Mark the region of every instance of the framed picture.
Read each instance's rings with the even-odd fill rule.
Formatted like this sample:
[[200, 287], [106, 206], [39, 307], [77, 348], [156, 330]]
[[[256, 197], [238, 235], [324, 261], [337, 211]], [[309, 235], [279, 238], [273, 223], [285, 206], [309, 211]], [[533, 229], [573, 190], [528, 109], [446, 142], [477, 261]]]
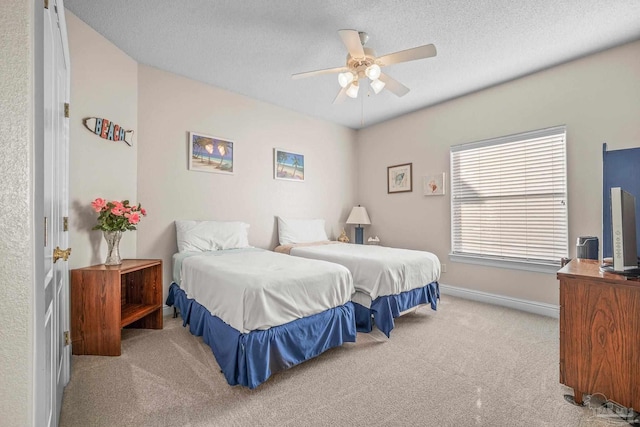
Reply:
[[423, 179], [423, 191], [424, 195], [445, 195], [445, 173], [444, 173], [434, 175], [424, 176]]
[[274, 178], [277, 179], [294, 181], [299, 182], [303, 182], [305, 179], [305, 170], [304, 155], [286, 150], [274, 148]]
[[388, 167], [388, 174], [387, 178], [388, 186], [388, 193], [412, 192], [412, 163], [407, 163]]
[[234, 174], [234, 143], [228, 140], [216, 137], [193, 132], [189, 132], [189, 170], [228, 174]]

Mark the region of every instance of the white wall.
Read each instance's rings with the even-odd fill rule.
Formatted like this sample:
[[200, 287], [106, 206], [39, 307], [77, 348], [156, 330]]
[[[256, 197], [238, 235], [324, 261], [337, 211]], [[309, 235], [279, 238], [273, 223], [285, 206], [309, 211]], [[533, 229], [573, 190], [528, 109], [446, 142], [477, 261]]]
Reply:
[[33, 125], [33, 68], [34, 53], [33, 38], [34, 16], [33, 3], [21, 0], [0, 1], [0, 26], [3, 34], [0, 38], [0, 138], [0, 173], [2, 177], [0, 192], [0, 235], [0, 318], [0, 376], [2, 383], [0, 387], [0, 417], [6, 425], [32, 425], [33, 355], [34, 329], [33, 325], [34, 273], [34, 207], [32, 178], [34, 173], [33, 160], [34, 140]]
[[[251, 223], [250, 240], [257, 247], [272, 248], [276, 243], [275, 215], [326, 218], [330, 234], [337, 236], [352, 205], [359, 202], [368, 208], [373, 224], [365, 229], [366, 236], [379, 234], [383, 244], [428, 250], [437, 254], [448, 266], [441, 283], [545, 303], [558, 304], [556, 275], [483, 267], [449, 262], [450, 238], [449, 197], [422, 197], [420, 177], [449, 170], [449, 146], [456, 144], [563, 124], [568, 128], [568, 150], [570, 246], [573, 255], [576, 236], [601, 234], [601, 151], [603, 141], [612, 149], [638, 146], [640, 139], [637, 121], [640, 111], [639, 59], [640, 42], [612, 49], [356, 132], [150, 67], [139, 65], [69, 13], [69, 30], [72, 61], [71, 140], [71, 216], [72, 267], [104, 262], [104, 244], [99, 233], [88, 231], [96, 222], [88, 203], [97, 196], [138, 200], [150, 212], [135, 232], [125, 234], [122, 244], [123, 256], [162, 258], [165, 263], [165, 288], [170, 283], [170, 255], [176, 250], [174, 219], [242, 220]], [[187, 170], [187, 132], [196, 131], [234, 141], [236, 172], [233, 176]], [[305, 153], [307, 182], [299, 183], [273, 180], [272, 168], [274, 146]], [[100, 115], [137, 131], [133, 148], [98, 138], [82, 127], [81, 118]], [[413, 161], [414, 169], [414, 192], [388, 195], [386, 191], [386, 166]]]
[[[171, 280], [171, 255], [177, 251], [174, 221], [180, 219], [240, 220], [250, 224], [249, 241], [253, 246], [271, 249], [277, 245], [276, 216], [299, 218], [324, 218], [327, 222], [327, 232], [334, 238], [338, 236], [355, 201], [356, 179], [355, 133], [350, 129], [315, 119], [278, 107], [146, 66], [139, 65], [138, 125], [140, 129], [138, 155], [138, 197], [148, 212], [138, 228], [138, 258], [162, 258], [164, 262], [164, 285], [167, 290]], [[188, 131], [194, 131], [234, 141], [234, 176], [188, 170]], [[305, 155], [305, 182], [292, 182], [273, 179], [273, 147], [291, 150]]]
[[[69, 241], [73, 255], [69, 258], [70, 269], [104, 263], [106, 256], [106, 243], [100, 231], [90, 230], [96, 223], [97, 215], [90, 207], [91, 201], [98, 197], [109, 199], [137, 201], [137, 160], [139, 131], [137, 122], [138, 106], [138, 66], [136, 62], [66, 9], [71, 66], [70, 133], [69, 173], [70, 187], [70, 236]], [[135, 131], [132, 148], [123, 142], [105, 140], [90, 131], [83, 125], [83, 119], [88, 117], [105, 118], [124, 127]], [[122, 258], [136, 258], [136, 231], [124, 233], [120, 245], [120, 250]]]
[[[359, 177], [359, 200], [368, 210], [372, 222], [368, 234], [378, 234], [385, 245], [430, 250], [449, 266], [440, 283], [544, 303], [558, 304], [558, 285], [555, 274], [543, 274], [449, 262], [448, 255], [450, 248], [450, 197], [423, 196], [421, 177], [432, 173], [449, 172], [449, 149], [451, 145], [565, 124], [567, 128], [569, 239], [571, 257], [575, 255], [575, 240], [581, 235], [602, 235], [602, 143], [607, 141], [609, 150], [640, 146], [640, 42], [635, 42], [556, 67], [367, 128], [358, 133]], [[386, 194], [386, 166], [413, 161], [414, 189], [412, 193]]]

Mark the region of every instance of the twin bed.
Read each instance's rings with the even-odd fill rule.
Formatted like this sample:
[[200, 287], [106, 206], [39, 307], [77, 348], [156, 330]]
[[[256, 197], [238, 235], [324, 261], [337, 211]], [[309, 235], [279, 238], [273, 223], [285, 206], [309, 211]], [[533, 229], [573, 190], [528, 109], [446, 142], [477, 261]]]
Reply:
[[247, 238], [248, 225], [240, 222], [193, 221], [176, 221], [179, 252], [173, 256], [173, 282], [170, 287], [166, 305], [176, 307], [193, 335], [200, 336], [211, 349], [228, 383], [255, 388], [275, 373], [312, 358], [331, 348], [356, 340], [356, 331], [370, 332], [374, 324], [388, 336], [393, 326], [393, 319], [412, 307], [428, 303], [435, 311], [439, 292], [437, 280], [440, 272], [440, 264], [436, 256], [427, 252], [327, 242], [324, 232], [324, 221], [315, 223], [310, 229], [306, 221], [297, 233], [287, 234], [287, 230], [296, 230], [279, 219], [280, 250], [293, 256], [250, 247]]
[[374, 325], [388, 337], [394, 326], [394, 319], [408, 310], [427, 304], [435, 311], [440, 294], [439, 290], [440, 262], [434, 254], [428, 252], [376, 246], [351, 244], [338, 242], [319, 242], [277, 246], [275, 251], [309, 259], [322, 260], [342, 265], [348, 268], [352, 275], [356, 291], [352, 299], [355, 308], [357, 328], [358, 332], [370, 332]]

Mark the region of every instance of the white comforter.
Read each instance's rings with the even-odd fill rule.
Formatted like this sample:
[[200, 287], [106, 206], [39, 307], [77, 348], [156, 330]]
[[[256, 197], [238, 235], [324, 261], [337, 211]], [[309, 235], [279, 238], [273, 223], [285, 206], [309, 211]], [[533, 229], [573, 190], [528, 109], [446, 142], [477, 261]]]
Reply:
[[263, 330], [330, 309], [347, 303], [355, 291], [350, 273], [345, 267], [327, 262], [323, 262], [292, 257], [260, 249], [242, 249], [199, 254], [189, 256], [182, 255], [179, 284], [189, 297], [196, 300], [213, 314], [240, 332], [247, 333], [253, 330]]
[[440, 279], [441, 265], [438, 257], [431, 252], [368, 245], [337, 243], [314, 246], [294, 246], [289, 253], [295, 256], [328, 261], [340, 264], [348, 268], [352, 274], [356, 290], [368, 294], [372, 301], [379, 296], [394, 295], [424, 286]]

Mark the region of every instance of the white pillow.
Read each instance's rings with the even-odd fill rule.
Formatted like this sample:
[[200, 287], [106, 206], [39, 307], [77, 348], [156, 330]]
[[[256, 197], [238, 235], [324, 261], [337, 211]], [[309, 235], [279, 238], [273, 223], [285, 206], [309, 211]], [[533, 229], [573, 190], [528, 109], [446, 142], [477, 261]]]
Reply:
[[208, 221], [176, 220], [177, 243], [179, 252], [200, 251], [210, 251], [230, 249], [245, 248], [249, 247], [247, 230], [250, 224], [240, 222]]
[[325, 221], [321, 219], [304, 220], [298, 219], [286, 219], [278, 216], [278, 229], [279, 241], [281, 245], [286, 245], [300, 243], [306, 243], [322, 241], [327, 241], [328, 239], [325, 229]]

